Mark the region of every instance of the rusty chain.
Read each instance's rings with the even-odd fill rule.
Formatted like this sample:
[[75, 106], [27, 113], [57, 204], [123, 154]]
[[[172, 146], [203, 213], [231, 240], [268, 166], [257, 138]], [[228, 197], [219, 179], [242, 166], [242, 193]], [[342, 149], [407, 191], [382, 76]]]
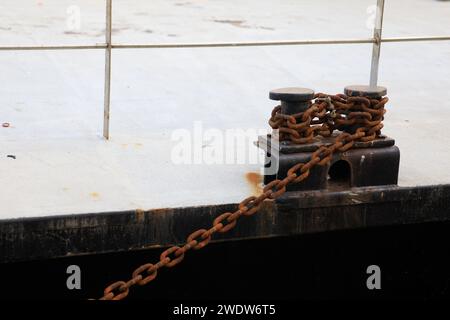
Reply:
[[216, 233], [225, 233], [233, 229], [242, 216], [246, 217], [254, 215], [261, 208], [263, 201], [276, 199], [286, 192], [287, 185], [305, 180], [309, 175], [312, 168], [317, 165], [324, 166], [330, 163], [335, 152], [344, 152], [353, 147], [354, 141], [371, 141], [379, 137], [383, 126], [382, 122], [385, 111], [384, 107], [388, 100], [387, 96], [380, 99], [370, 99], [366, 97], [349, 97], [343, 94], [329, 95], [318, 93], [306, 111], [292, 115], [284, 115], [280, 113], [281, 107], [277, 105], [272, 112], [269, 122], [272, 128], [280, 130], [280, 140], [290, 140], [294, 143], [304, 144], [310, 142], [318, 135], [326, 137], [331, 135], [335, 129], [344, 131], [336, 137], [333, 144], [326, 146], [322, 145], [312, 153], [311, 158], [307, 163], [297, 163], [289, 169], [286, 177], [282, 180], [278, 179], [272, 181], [265, 186], [261, 195], [248, 197], [239, 203], [236, 211], [223, 213], [216, 218], [209, 229], [199, 229], [191, 233], [182, 246], [172, 246], [161, 253], [159, 261], [154, 264], [150, 263], [143, 264], [133, 271], [129, 281], [117, 281], [106, 287], [100, 300], [123, 300], [129, 293], [130, 288], [136, 285], [143, 286], [154, 280], [157, 276], [160, 269], [165, 267], [170, 268], [179, 264], [190, 250], [199, 250], [207, 246]]
[[281, 114], [281, 106], [278, 106], [273, 109], [269, 123], [273, 129], [278, 129], [280, 133], [280, 141], [289, 140], [297, 144], [302, 144], [312, 142], [315, 136], [320, 135], [324, 137], [330, 136], [335, 129], [343, 131], [354, 132], [359, 128], [364, 127], [366, 131], [367, 135], [361, 138], [361, 141], [370, 141], [380, 136], [383, 125], [382, 122], [385, 111], [384, 106], [388, 102], [388, 98], [384, 97], [380, 99], [370, 99], [366, 97], [349, 97], [343, 94], [329, 95], [319, 93], [315, 95], [315, 100], [306, 111], [291, 115], [287, 115]]

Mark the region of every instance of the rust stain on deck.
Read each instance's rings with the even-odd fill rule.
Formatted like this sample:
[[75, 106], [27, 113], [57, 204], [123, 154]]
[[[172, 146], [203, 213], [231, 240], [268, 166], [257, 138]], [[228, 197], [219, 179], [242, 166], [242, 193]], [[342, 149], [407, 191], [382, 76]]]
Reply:
[[99, 193], [95, 192], [91, 192], [90, 195], [93, 199], [99, 199], [100, 196]]
[[261, 174], [257, 172], [249, 172], [247, 173], [246, 173], [245, 177], [250, 186], [251, 191], [252, 195], [257, 196], [259, 196], [262, 192], [262, 183], [263, 179]]

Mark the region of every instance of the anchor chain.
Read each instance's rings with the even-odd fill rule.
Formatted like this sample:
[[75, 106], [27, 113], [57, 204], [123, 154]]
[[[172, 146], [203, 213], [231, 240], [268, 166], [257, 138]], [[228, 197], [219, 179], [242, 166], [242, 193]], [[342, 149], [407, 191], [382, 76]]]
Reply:
[[154, 280], [157, 276], [160, 269], [173, 267], [179, 264], [184, 258], [186, 253], [192, 250], [200, 250], [209, 244], [213, 236], [218, 233], [225, 233], [235, 228], [240, 218], [254, 215], [261, 207], [264, 201], [273, 201], [285, 193], [287, 185], [294, 183], [299, 183], [308, 177], [313, 166], [325, 166], [330, 163], [335, 152], [344, 152], [352, 148], [355, 141], [372, 141], [381, 135], [382, 123], [385, 112], [384, 107], [389, 98], [373, 99], [366, 97], [349, 97], [343, 94], [329, 95], [318, 93], [306, 111], [292, 115], [281, 114], [281, 107], [277, 106], [273, 109], [269, 122], [271, 128], [280, 130], [280, 140], [289, 140], [297, 144], [309, 143], [318, 135], [325, 137], [330, 136], [335, 129], [343, 131], [336, 138], [333, 144], [326, 146], [322, 145], [312, 153], [309, 161], [305, 163], [297, 163], [289, 169], [285, 179], [272, 181], [265, 186], [261, 195], [248, 197], [239, 203], [236, 211], [223, 213], [216, 218], [208, 229], [198, 229], [190, 234], [183, 245], [170, 247], [161, 253], [159, 261], [155, 263], [146, 263], [135, 269], [128, 281], [117, 281], [106, 287], [100, 300], [121, 300], [128, 296], [131, 287], [136, 285], [143, 286]]

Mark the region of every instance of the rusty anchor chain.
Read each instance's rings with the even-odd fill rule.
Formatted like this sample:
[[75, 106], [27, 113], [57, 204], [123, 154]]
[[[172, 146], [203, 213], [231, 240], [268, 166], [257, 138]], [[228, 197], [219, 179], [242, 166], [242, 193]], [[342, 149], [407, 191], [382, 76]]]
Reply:
[[200, 250], [209, 244], [213, 236], [217, 233], [225, 233], [235, 228], [240, 218], [251, 216], [258, 212], [265, 200], [273, 201], [285, 193], [287, 184], [299, 183], [308, 177], [311, 169], [315, 166], [324, 166], [330, 163], [335, 152], [344, 152], [351, 148], [355, 141], [371, 141], [379, 137], [383, 126], [382, 122], [385, 111], [384, 106], [388, 101], [388, 97], [375, 98], [362, 96], [352, 97], [344, 94], [330, 95], [319, 93], [314, 95], [314, 100], [305, 111], [291, 115], [281, 114], [281, 106], [274, 107], [269, 122], [271, 128], [280, 130], [280, 140], [287, 140], [301, 144], [311, 142], [317, 135], [324, 136], [330, 136], [335, 129], [343, 131], [336, 138], [334, 143], [328, 146], [321, 146], [311, 154], [311, 159], [305, 163], [297, 163], [288, 170], [288, 174], [284, 179], [272, 181], [265, 186], [261, 195], [248, 197], [239, 203], [236, 211], [224, 213], [216, 217], [209, 229], [198, 229], [190, 234], [183, 245], [173, 245], [161, 253], [159, 262], [143, 264], [133, 271], [130, 281], [117, 281], [106, 287], [100, 300], [121, 300], [128, 296], [130, 289], [136, 285], [143, 286], [156, 279], [159, 270], [165, 268], [171, 268], [179, 264], [184, 258], [186, 253], [192, 250]]
[[381, 130], [383, 127], [382, 121], [386, 111], [384, 107], [388, 100], [387, 96], [379, 99], [364, 97], [350, 97], [344, 94], [328, 95], [321, 93], [315, 94], [315, 100], [306, 111], [290, 115], [281, 114], [281, 106], [274, 107], [268, 124], [274, 129], [278, 129], [280, 133], [280, 141], [284, 141], [288, 140], [298, 144], [311, 143], [316, 135], [325, 137], [330, 136], [335, 129], [354, 133], [357, 130], [366, 132], [366, 136], [361, 137], [361, 141], [367, 142], [375, 139], [381, 135]]

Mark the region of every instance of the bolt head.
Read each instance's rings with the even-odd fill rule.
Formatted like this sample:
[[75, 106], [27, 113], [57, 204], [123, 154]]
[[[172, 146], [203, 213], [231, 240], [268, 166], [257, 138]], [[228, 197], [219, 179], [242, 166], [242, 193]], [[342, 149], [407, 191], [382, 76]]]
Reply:
[[351, 85], [346, 87], [345, 86], [344, 91], [345, 95], [354, 97], [359, 96], [365, 96], [371, 98], [379, 98], [386, 95], [388, 90], [384, 87], [380, 86], [373, 87], [364, 85]]
[[314, 91], [310, 89], [305, 88], [293, 87], [286, 88], [282, 88], [273, 90], [269, 92], [269, 98], [272, 100], [291, 102], [304, 102], [312, 100], [314, 97]]

